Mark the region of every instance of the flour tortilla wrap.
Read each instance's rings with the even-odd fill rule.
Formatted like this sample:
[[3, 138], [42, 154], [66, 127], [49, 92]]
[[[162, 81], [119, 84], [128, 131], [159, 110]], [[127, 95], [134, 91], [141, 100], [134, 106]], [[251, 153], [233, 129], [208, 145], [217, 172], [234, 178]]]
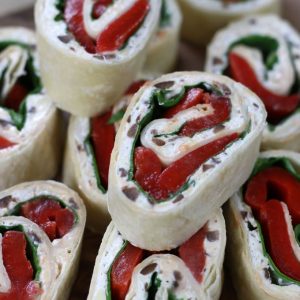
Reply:
[[[58, 170], [61, 149], [60, 116], [55, 107], [41, 89], [35, 51], [35, 37], [32, 31], [24, 28], [14, 27], [0, 29], [0, 76], [2, 83], [0, 94], [0, 138], [9, 141], [10, 147], [0, 147], [0, 175], [1, 179], [0, 184], [0, 190], [21, 182], [38, 179], [48, 179], [54, 177]], [[10, 110], [5, 106], [7, 104], [2, 100], [7, 98], [21, 78], [32, 81], [28, 92], [22, 102], [18, 111]]]
[[[108, 207], [113, 221], [126, 240], [141, 248], [151, 250], [162, 250], [175, 248], [184, 242], [206, 223], [210, 215], [225, 202], [228, 197], [246, 180], [250, 173], [258, 153], [262, 132], [265, 125], [265, 111], [261, 102], [251, 91], [227, 78], [199, 72], [181, 72], [163, 76], [147, 84], [134, 95], [122, 121], [117, 136], [110, 164], [108, 195]], [[135, 180], [136, 167], [133, 162], [137, 138], [142, 149], [151, 150], [156, 161], [164, 166], [173, 166], [172, 163], [180, 161], [181, 166], [186, 155], [192, 155], [204, 147], [209, 147], [216, 141], [226, 140], [235, 135], [236, 139], [221, 149], [198, 165], [182, 180], [178, 186], [165, 196], [158, 198], [149, 191], [141, 188], [141, 183]], [[182, 129], [186, 122], [199, 119], [213, 115], [214, 109], [208, 104], [199, 104], [180, 112], [171, 118], [162, 118], [165, 112], [174, 102], [182, 100], [183, 95], [192, 92], [193, 86], [198, 92], [205, 91], [205, 95], [214, 98], [220, 99], [220, 103], [226, 103], [230, 106], [228, 113], [228, 118], [224, 123], [196, 132], [191, 136], [182, 135]], [[181, 170], [176, 170], [169, 177], [180, 176]], [[150, 168], [154, 163], [153, 158], [149, 163]], [[162, 181], [159, 186], [164, 186]], [[192, 161], [188, 157], [186, 161]]]
[[[100, 170], [105, 168], [102, 164], [98, 164], [97, 159], [105, 159], [97, 156], [97, 152], [93, 137], [94, 134], [99, 134], [97, 130], [101, 130], [101, 139], [100, 143], [107, 143], [106, 138], [108, 128], [113, 130], [113, 140], [119, 127], [122, 118], [133, 94], [144, 84], [145, 79], [141, 79], [136, 81], [131, 85], [126, 93], [120, 99], [109, 111], [94, 118], [85, 118], [72, 116], [69, 123], [67, 143], [66, 145], [63, 172], [63, 182], [67, 185], [75, 190], [80, 194], [86, 205], [88, 217], [87, 220], [87, 226], [93, 231], [103, 234], [105, 231], [110, 221], [110, 218], [107, 207], [107, 186], [102, 180], [100, 175], [102, 170]], [[104, 124], [99, 124], [97, 120], [105, 118]], [[95, 119], [97, 125], [92, 126]], [[109, 161], [111, 155], [107, 153], [108, 157]], [[103, 126], [104, 129], [98, 128]], [[109, 115], [108, 119], [105, 115]], [[147, 78], [142, 76], [140, 78]]]
[[[233, 281], [239, 299], [275, 300], [298, 299], [300, 291], [300, 285], [295, 283], [277, 275], [278, 270], [274, 272], [274, 268], [262, 245], [262, 240], [258, 228], [258, 222], [253, 215], [252, 208], [244, 202], [242, 191], [239, 191], [232, 196], [225, 209], [225, 216], [227, 227], [227, 231], [231, 233], [228, 236], [227, 252], [228, 260]], [[271, 151], [262, 152], [259, 159], [270, 159], [277, 160], [283, 158], [288, 160], [296, 172], [300, 172], [300, 155], [294, 152], [283, 150], [275, 150]], [[295, 239], [295, 235], [291, 235], [291, 239]], [[299, 252], [299, 246], [295, 253]]]
[[252, 14], [263, 14], [270, 13], [279, 14], [281, 9], [281, 0], [260, 0], [232, 1], [232, 3], [227, 3], [231, 1], [221, 0], [179, 0], [179, 4], [182, 11], [183, 17], [182, 34], [183, 38], [197, 45], [206, 45], [212, 38], [216, 31], [233, 21]]
[[[218, 74], [224, 73], [230, 63], [228, 57], [228, 52], [236, 54], [244, 59], [251, 67], [255, 73], [257, 79], [264, 89], [276, 95], [285, 97], [295, 95], [300, 99], [300, 87], [299, 83], [300, 69], [300, 62], [298, 58], [300, 53], [300, 36], [290, 24], [274, 15], [267, 15], [265, 16], [255, 16], [247, 18], [231, 24], [226, 28], [217, 33], [213, 40], [208, 48], [208, 53], [206, 63], [206, 71]], [[274, 149], [284, 149], [296, 151], [300, 150], [299, 134], [300, 130], [300, 116], [299, 105], [296, 104], [294, 108], [274, 123], [270, 122], [270, 118], [267, 119], [269, 124], [265, 129], [263, 137], [262, 146], [263, 150]], [[282, 103], [287, 103], [286, 99], [281, 99]], [[263, 42], [267, 47], [263, 51]], [[252, 91], [259, 93], [257, 89]], [[263, 54], [265, 50], [267, 54]]]
[[150, 74], [161, 74], [166, 73], [172, 71], [175, 67], [176, 62], [178, 54], [179, 46], [180, 31], [181, 27], [182, 19], [181, 12], [176, 1], [172, 0], [164, 0], [162, 3], [162, 7], [159, 26], [155, 36], [154, 37], [149, 46], [148, 51], [146, 62], [143, 68], [143, 72]]
[[[37, 181], [35, 182], [25, 183], [15, 186], [0, 193], [0, 216], [14, 215], [17, 217], [8, 217], [17, 220], [23, 220], [21, 213], [20, 207], [38, 199], [55, 199], [52, 201], [58, 201], [64, 207], [71, 211], [74, 216], [74, 222], [71, 228], [64, 236], [51, 240], [43, 233], [43, 241], [45, 239], [50, 250], [49, 262], [51, 271], [55, 273], [51, 280], [51, 295], [48, 299], [67, 299], [73, 283], [75, 279], [79, 263], [82, 240], [86, 218], [86, 213], [85, 208], [78, 194], [74, 192], [61, 183], [50, 181]], [[1, 220], [7, 218], [0, 217]], [[34, 223], [32, 226], [37, 227]], [[25, 220], [31, 224], [32, 222]]]
[[[207, 253], [205, 263], [203, 267], [201, 283], [197, 281], [188, 267], [180, 257], [170, 253], [152, 254], [150, 252], [148, 257], [144, 259], [134, 268], [131, 279], [131, 283], [125, 299], [147, 299], [151, 279], [157, 272], [157, 278], [162, 281], [157, 291], [155, 299], [169, 299], [170, 294], [179, 299], [219, 299], [222, 288], [223, 263], [226, 240], [226, 235], [224, 219], [220, 209], [210, 219], [207, 223], [205, 229], [204, 248], [201, 250]], [[126, 242], [118, 232], [115, 226], [111, 223], [108, 228], [103, 239], [97, 258], [91, 283], [88, 299], [113, 299], [106, 296], [110, 293], [111, 288], [108, 280], [110, 269]], [[144, 288], [148, 285], [148, 290]]]
[[[116, 102], [135, 78], [145, 62], [148, 45], [158, 28], [161, 6], [161, 0], [148, 0], [150, 8], [141, 25], [130, 37], [120, 50], [97, 52], [93, 53], [87, 52], [83, 46], [77, 42], [67, 29], [67, 25], [63, 16], [63, 0], [61, 4], [62, 8], [58, 9], [56, 5], [57, 0], [40, 0], [36, 2], [35, 19], [38, 37], [38, 48], [41, 59], [41, 73], [46, 89], [55, 102], [57, 106], [77, 116], [94, 116], [106, 110]], [[128, 11], [138, 0], [127, 1], [123, 0], [115, 2], [109, 6], [99, 19], [93, 19], [91, 13], [93, 6], [93, 0], [84, 0], [82, 12], [84, 27], [89, 38], [95, 40], [115, 21]]]

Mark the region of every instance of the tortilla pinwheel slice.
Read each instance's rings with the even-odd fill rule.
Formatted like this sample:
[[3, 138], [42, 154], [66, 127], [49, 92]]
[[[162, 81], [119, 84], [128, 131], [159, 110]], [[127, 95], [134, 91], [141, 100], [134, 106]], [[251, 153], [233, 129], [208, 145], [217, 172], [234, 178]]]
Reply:
[[200, 46], [206, 45], [211, 39], [217, 30], [221, 29], [229, 23], [233, 21], [249, 15], [270, 13], [279, 14], [281, 10], [281, 0], [235, 0], [231, 1], [225, 0], [178, 0], [183, 16], [182, 35], [184, 39]]
[[225, 222], [221, 210], [217, 211], [209, 220], [206, 225], [187, 241], [175, 249], [169, 251], [153, 252], [137, 248], [124, 239], [113, 224], [109, 226], [103, 239], [97, 258], [91, 283], [88, 300], [105, 299], [109, 300], [128, 299], [199, 299], [208, 300], [219, 299], [222, 287], [223, 263], [226, 240]]
[[0, 29], [0, 179], [0, 189], [6, 188], [24, 181], [53, 178], [57, 173], [61, 150], [60, 117], [56, 109], [47, 96], [43, 94], [38, 71], [37, 66], [35, 47], [35, 37], [32, 31], [24, 28], [14, 27], [9, 27]]
[[287, 22], [273, 15], [247, 18], [232, 24], [217, 34], [208, 49], [208, 54], [206, 64], [206, 70], [216, 74], [225, 74], [245, 85], [258, 95], [264, 103], [268, 114], [267, 120], [268, 124], [264, 132], [262, 146], [263, 149], [284, 149], [296, 151], [300, 151], [300, 112], [299, 108], [300, 104], [300, 36]]
[[35, 12], [35, 19], [38, 36], [38, 48], [41, 59], [41, 73], [46, 89], [55, 102], [57, 106], [77, 116], [88, 117], [103, 113], [117, 101], [136, 78], [143, 66], [148, 52], [148, 46], [155, 34], [159, 25], [162, 0], [124, 0], [116, 1], [110, 0], [106, 1], [80, 0], [37, 0]]
[[210, 215], [230, 197], [248, 177], [256, 159], [265, 122], [265, 111], [263, 105], [256, 95], [243, 86], [226, 77], [197, 72], [180, 72], [162, 76], [140, 89], [133, 97], [118, 130], [110, 164], [108, 194], [108, 207], [113, 221], [126, 240], [141, 248], [151, 250], [163, 250], [176, 248], [199, 230], [207, 221]]
[[158, 28], [155, 36], [151, 42], [148, 49], [148, 53], [147, 57], [146, 62], [143, 68], [143, 72], [147, 74], [161, 74], [166, 73], [172, 71], [175, 67], [176, 62], [178, 54], [179, 42], [182, 19], [181, 12], [176, 1], [172, 0], [163, 0], [162, 4], [159, 27]]
[[[41, 265], [40, 271], [51, 274], [51, 289], [41, 287], [45, 295], [40, 299], [67, 299], [74, 280], [76, 275], [79, 262], [82, 239], [86, 218], [86, 212], [82, 201], [77, 194], [62, 184], [51, 181], [36, 181], [15, 186], [0, 193], [0, 220], [11, 219], [28, 224], [31, 229], [37, 227], [32, 222], [37, 224], [40, 229], [36, 232], [34, 229], [33, 241], [36, 246], [43, 240], [47, 245], [47, 251], [51, 254], [40, 257], [38, 248], [37, 253], [29, 258], [35, 263], [40, 260], [42, 264], [48, 264], [47, 260], [49, 255], [49, 265], [44, 271]], [[41, 237], [39, 231], [44, 231]], [[15, 255], [9, 255], [14, 259]], [[1, 269], [1, 258], [0, 260], [0, 271]], [[3, 236], [0, 225], [0, 232]]]
[[252, 174], [244, 187], [232, 197], [227, 206], [225, 215], [228, 227], [228, 263], [234, 279], [234, 283], [239, 299], [277, 300], [298, 299], [300, 292], [300, 208], [299, 204], [300, 186], [300, 154], [284, 150], [265, 151], [260, 155]]
[[108, 112], [92, 118], [71, 117], [68, 132], [67, 147], [66, 147], [63, 172], [63, 182], [72, 188], [78, 191], [81, 196], [84, 200], [87, 210], [88, 217], [87, 220], [87, 226], [95, 232], [104, 233], [110, 220], [107, 207], [107, 196], [108, 178], [110, 159], [114, 144], [116, 133], [120, 125], [121, 120], [132, 96], [135, 93], [142, 87], [146, 80], [142, 79], [134, 82], [128, 89], [123, 97]]

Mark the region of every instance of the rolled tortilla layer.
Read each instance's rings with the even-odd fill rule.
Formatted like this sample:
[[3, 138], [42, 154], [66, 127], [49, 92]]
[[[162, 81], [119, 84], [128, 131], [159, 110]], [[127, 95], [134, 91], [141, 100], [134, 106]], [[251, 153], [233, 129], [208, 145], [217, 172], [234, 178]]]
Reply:
[[172, 71], [174, 70], [178, 54], [179, 42], [182, 19], [181, 12], [176, 1], [172, 0], [165, 0], [162, 2], [162, 6], [160, 18], [160, 23], [157, 31], [155, 36], [149, 45], [147, 58], [144, 66], [143, 71], [148, 74], [156, 74], [158, 75]]
[[[74, 192], [62, 184], [52, 181], [38, 181], [34, 182], [21, 184], [6, 190], [0, 193], [0, 220], [12, 219], [18, 222], [24, 222], [29, 224], [35, 231], [37, 226], [30, 221], [26, 220], [22, 217], [22, 212], [26, 211], [31, 217], [34, 213], [34, 206], [30, 206], [37, 201], [42, 201], [39, 212], [30, 219], [34, 221], [45, 218], [43, 207], [48, 206], [47, 201], [59, 203], [61, 207], [67, 209], [73, 216], [73, 224], [70, 229], [61, 236], [57, 237], [50, 242], [49, 237], [41, 231], [47, 223], [40, 224], [41, 228], [37, 230], [38, 236], [42, 235], [41, 239], [46, 242], [49, 253], [49, 263], [47, 255], [43, 256], [41, 260], [44, 264], [49, 264], [49, 268], [42, 269], [42, 273], [53, 273], [50, 280], [51, 288], [45, 290], [45, 295], [43, 299], [67, 299], [73, 283], [75, 279], [79, 263], [82, 240], [86, 218], [86, 213], [85, 208], [78, 194]], [[57, 225], [64, 227], [64, 222], [68, 224], [68, 220], [65, 216], [62, 220], [57, 217], [49, 216], [49, 222], [55, 221]], [[49, 210], [54, 209], [50, 205]], [[5, 217], [3, 216], [16, 216], [14, 217]], [[56, 232], [60, 230], [58, 226]], [[50, 232], [45, 228], [45, 232]]]
[[212, 38], [216, 31], [233, 21], [252, 14], [261, 14], [272, 13], [279, 14], [281, 9], [281, 0], [248, 0], [244, 1], [240, 0], [236, 1], [214, 0], [179, 0], [179, 4], [182, 11], [183, 17], [182, 34], [183, 38], [197, 45], [206, 45]]
[[[113, 148], [113, 143], [122, 118], [133, 94], [145, 83], [144, 78], [133, 83], [125, 94], [109, 111], [94, 118], [71, 117], [69, 125], [67, 144], [65, 154], [63, 173], [63, 182], [77, 191], [84, 200], [87, 210], [88, 217], [87, 226], [95, 232], [104, 233], [110, 220], [110, 218], [107, 207], [107, 183], [103, 182], [100, 175], [105, 167], [101, 161], [110, 160], [110, 154]], [[113, 140], [112, 144], [108, 146], [110, 149], [99, 157], [96, 147], [106, 147], [109, 139]], [[101, 145], [95, 145], [93, 136], [101, 135]]]
[[[54, 177], [57, 173], [62, 143], [60, 129], [60, 115], [46, 95], [41, 90], [35, 50], [35, 37], [32, 31], [24, 28], [11, 27], [0, 29], [0, 76], [2, 83], [0, 91], [0, 136], [1, 142], [6, 141], [6, 145], [1, 143], [0, 152], [0, 175], [1, 179], [0, 184], [0, 190], [25, 181], [40, 179], [48, 179]], [[6, 107], [6, 99], [12, 99], [11, 105], [15, 105], [14, 101], [22, 101], [19, 107], [14, 110]], [[20, 82], [26, 86], [26, 91], [16, 89]]]
[[[278, 270], [278, 267], [270, 260], [270, 256], [265, 247], [267, 240], [265, 236], [262, 242], [262, 234], [259, 229], [257, 219], [254, 217], [252, 208], [244, 202], [244, 197], [241, 190], [234, 194], [226, 206], [225, 211], [225, 216], [228, 232], [231, 232], [228, 236], [228, 262], [232, 275], [234, 285], [239, 299], [277, 300], [296, 299], [299, 297], [300, 287], [300, 282], [290, 279]], [[261, 168], [263, 160], [269, 160], [267, 164], [279, 162], [282, 158], [281, 164], [287, 166], [291, 164], [290, 170], [299, 174], [300, 166], [300, 155], [294, 152], [283, 150], [274, 150], [272, 151], [262, 152], [257, 163], [257, 168]], [[289, 239], [295, 243], [295, 255], [299, 256], [299, 246], [296, 246], [295, 235], [291, 234]], [[290, 216], [286, 219], [291, 222]], [[282, 245], [284, 248], [288, 245]], [[288, 259], [285, 256], [284, 260]]]
[[[284, 149], [297, 151], [300, 150], [299, 136], [300, 128], [300, 115], [299, 111], [300, 93], [299, 77], [300, 75], [300, 63], [298, 58], [300, 54], [300, 38], [298, 33], [288, 23], [273, 15], [250, 17], [234, 23], [217, 33], [208, 49], [208, 54], [206, 64], [206, 71], [218, 74], [226, 74], [245, 84], [261, 97], [266, 106], [268, 113], [268, 121], [269, 125], [264, 132], [262, 144], [262, 149]], [[239, 64], [245, 75], [247, 73], [247, 78], [243, 78], [238, 74], [238, 64], [235, 67], [233, 59], [242, 59], [243, 62]], [[249, 65], [254, 75], [256, 83], [251, 82], [249, 71], [245, 70], [244, 62]]]
[[[202, 249], [198, 243], [199, 248], [193, 252], [196, 257], [201, 256], [200, 252], [205, 253], [205, 261], [202, 267], [202, 271], [196, 270], [191, 271], [183, 259], [176, 255], [174, 250], [170, 253], [165, 252], [161, 253], [147, 253], [142, 259], [134, 268], [131, 274], [131, 283], [126, 294], [125, 300], [134, 299], [148, 299], [149, 293], [155, 286], [155, 282], [159, 281], [160, 285], [156, 289], [156, 294], [155, 299], [169, 299], [170, 295], [178, 299], [219, 299], [222, 287], [223, 262], [226, 239], [225, 225], [221, 209], [210, 218], [210, 219], [202, 230], [203, 234]], [[112, 266], [125, 247], [127, 242], [118, 232], [115, 226], [112, 223], [108, 228], [103, 239], [97, 258], [91, 283], [88, 299], [106, 299], [107, 295], [114, 295], [112, 284]], [[201, 273], [201, 280], [197, 279], [193, 274], [197, 273]]]
[[[38, 35], [38, 48], [41, 59], [41, 73], [47, 91], [59, 107], [77, 116], [94, 116], [106, 110], [116, 102], [135, 78], [142, 67], [147, 55], [148, 45], [158, 28], [161, 6], [161, 0], [144, 0], [116, 1], [110, 4], [99, 18], [93, 18], [92, 13], [94, 4], [92, 0], [78, 0], [74, 5], [73, 9], [80, 7], [80, 12], [71, 12], [80, 19], [83, 23], [68, 26], [65, 19], [68, 13], [63, 8], [73, 4], [69, 1], [61, 1], [59, 6], [56, 0], [48, 1], [40, 0], [36, 3], [35, 19]], [[117, 49], [111, 50], [101, 50], [105, 45], [103, 41], [110, 42], [112, 37], [98, 41], [97, 49], [85, 49], [70, 33], [68, 28], [72, 27], [75, 31], [84, 31], [84, 39], [92, 43], [109, 32], [117, 34], [115, 28], [118, 21], [126, 15], [127, 20], [132, 7], [140, 3], [147, 4], [148, 10], [140, 25], [134, 32], [130, 31], [130, 35], [127, 41]], [[117, 26], [121, 31], [125, 26]], [[77, 18], [73, 16], [73, 21]], [[81, 24], [82, 28], [77, 26]]]
[[[209, 215], [223, 204], [226, 200], [249, 176], [257, 155], [263, 128], [265, 124], [265, 111], [261, 102], [251, 91], [227, 78], [198, 72], [183, 72], [166, 75], [147, 84], [134, 95], [122, 121], [117, 136], [110, 164], [108, 195], [108, 208], [114, 222], [126, 240], [141, 248], [151, 250], [162, 250], [175, 248], [190, 237], [207, 222]], [[213, 103], [215, 101], [227, 107], [220, 110], [228, 112], [228, 116], [224, 116], [224, 120], [215, 121], [221, 114]]]

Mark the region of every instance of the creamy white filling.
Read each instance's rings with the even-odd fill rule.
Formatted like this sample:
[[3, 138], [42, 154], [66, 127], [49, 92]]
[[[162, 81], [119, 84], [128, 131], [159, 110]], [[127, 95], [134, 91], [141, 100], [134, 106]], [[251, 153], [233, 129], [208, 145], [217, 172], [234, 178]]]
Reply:
[[[120, 101], [115, 104], [112, 111], [112, 115], [116, 114], [117, 113], [122, 110], [125, 111], [126, 111], [127, 108], [132, 97], [132, 95], [125, 95]], [[121, 120], [114, 123], [115, 131], [117, 132], [120, 127], [121, 123]]]
[[92, 13], [95, 2], [94, 0], [84, 0], [83, 13], [85, 29], [91, 38], [96, 39], [100, 33], [104, 31], [108, 26], [112, 22], [117, 19], [132, 7], [136, 0], [116, 0], [112, 5], [107, 7], [107, 8], [100, 18], [94, 20], [92, 17]]
[[285, 220], [287, 225], [289, 237], [290, 239], [291, 245], [293, 249], [293, 251], [296, 257], [300, 264], [300, 248], [295, 237], [295, 235], [292, 224], [292, 220], [289, 211], [288, 206], [284, 203], [282, 202], [281, 204], [283, 208]]
[[[127, 300], [132, 299], [147, 299], [148, 291], [153, 273], [157, 271], [157, 278], [161, 281], [161, 285], [158, 288], [155, 299], [168, 299], [169, 292], [173, 294], [179, 299], [201, 299], [204, 295], [202, 287], [195, 279], [190, 271], [182, 260], [177, 256], [169, 254], [155, 254], [157, 255], [152, 255], [139, 264], [134, 270], [130, 287], [125, 299]], [[150, 266], [156, 266], [149, 273], [145, 274], [145, 269]]]
[[0, 232], [0, 293], [6, 293], [10, 291], [11, 287], [11, 281], [9, 278], [8, 274], [4, 265], [3, 259], [2, 248], [2, 243], [3, 237], [2, 239], [2, 235]]
[[[1, 136], [16, 144], [20, 144], [32, 139], [35, 136], [45, 127], [40, 125], [46, 124], [48, 119], [51, 117], [54, 112], [55, 108], [54, 106], [48, 98], [41, 94], [29, 95], [26, 101], [26, 121], [21, 131], [16, 128], [10, 115], [4, 108], [0, 108], [0, 136]], [[7, 148], [0, 151], [5, 151], [11, 148]]]
[[290, 56], [288, 47], [285, 40], [281, 40], [279, 49], [277, 53], [281, 63], [275, 64], [273, 69], [268, 72], [266, 78], [266, 67], [264, 64], [261, 52], [256, 49], [244, 46], [238, 46], [233, 48], [232, 52], [237, 54], [243, 58], [244, 58], [254, 71], [259, 81], [269, 90], [278, 95], [288, 95], [295, 80], [295, 74], [292, 62]]
[[77, 117], [72, 120], [74, 129], [72, 139], [72, 146], [75, 156], [76, 161], [79, 165], [80, 175], [79, 174], [80, 179], [79, 188], [82, 189], [86, 186], [90, 187], [92, 190], [103, 197], [107, 193], [103, 193], [98, 187], [96, 175], [93, 165], [93, 157], [86, 151], [86, 147], [85, 142], [90, 133], [90, 119], [86, 118]]
[[271, 37], [277, 41], [279, 45], [277, 52], [278, 61], [274, 64], [273, 69], [268, 71], [264, 65], [261, 54], [255, 49], [245, 46], [236, 46], [233, 51], [243, 57], [254, 70], [258, 79], [265, 88], [278, 95], [288, 95], [295, 81], [295, 73], [292, 61], [295, 61], [297, 74], [300, 74], [300, 65], [297, 59], [299, 52], [299, 46], [292, 48], [292, 57], [291, 59], [288, 41], [296, 45], [300, 45], [300, 38], [293, 28], [287, 23], [275, 16], [270, 15], [262, 17], [257, 16], [241, 20], [230, 25], [226, 28], [220, 31], [209, 46], [206, 70], [217, 74], [221, 74], [228, 64], [227, 55], [227, 51], [232, 44], [242, 38], [252, 35], [258, 35]]

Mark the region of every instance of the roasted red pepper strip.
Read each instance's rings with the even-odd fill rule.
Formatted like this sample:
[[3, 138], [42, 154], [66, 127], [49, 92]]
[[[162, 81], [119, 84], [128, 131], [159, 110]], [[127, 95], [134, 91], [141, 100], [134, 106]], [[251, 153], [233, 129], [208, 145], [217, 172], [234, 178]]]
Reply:
[[168, 198], [171, 193], [175, 193], [186, 181], [188, 177], [200, 167], [202, 163], [224, 150], [227, 145], [239, 138], [237, 132], [219, 139], [201, 147], [189, 153], [180, 159], [174, 162], [164, 169], [157, 155], [152, 150], [142, 147], [135, 148], [134, 164], [136, 169], [134, 177], [136, 181], [140, 184], [142, 188], [150, 194], [157, 200], [162, 200]]
[[178, 113], [182, 111], [197, 105], [198, 104], [203, 103], [204, 92], [202, 89], [198, 88], [193, 88], [187, 91], [187, 92], [177, 105], [174, 106], [170, 108], [164, 113], [164, 117], [167, 118], [171, 118]]
[[26, 248], [27, 244], [24, 233], [16, 231], [7, 231], [4, 235], [2, 241], [2, 246], [3, 262], [8, 275], [12, 285], [11, 289], [9, 293], [1, 294], [0, 292], [0, 299], [3, 300], [23, 299], [26, 300], [31, 298], [27, 290], [28, 284], [29, 286], [33, 279], [33, 269], [31, 264], [26, 255]]
[[[151, 150], [143, 147], [139, 147], [135, 149], [134, 163], [136, 171], [134, 177], [144, 190], [151, 194], [157, 200], [161, 200], [166, 198], [172, 193], [176, 192], [185, 182], [190, 175], [204, 162], [211, 157], [219, 153], [230, 143], [238, 138], [238, 134], [233, 134], [219, 139], [195, 150], [189, 153], [180, 159], [174, 162], [166, 168], [164, 168], [156, 154]], [[214, 110], [214, 114], [186, 122], [179, 135], [190, 136], [201, 130], [207, 129], [215, 126], [227, 120], [230, 115], [230, 103], [228, 98], [214, 96], [204, 92], [198, 88], [194, 88], [189, 90], [179, 103], [165, 112], [164, 117], [171, 117], [183, 110], [194, 106], [201, 103], [211, 104]]]
[[93, 118], [91, 122], [91, 136], [96, 158], [98, 168], [99, 176], [100, 174], [101, 183], [105, 189], [107, 189], [108, 183], [108, 178], [110, 159], [112, 150], [114, 146], [115, 136], [115, 129], [113, 124], [108, 124], [108, 121], [112, 115], [112, 111], [105, 114], [98, 117]]
[[108, 26], [97, 38], [97, 52], [99, 53], [113, 51], [120, 49], [124, 44], [130, 37], [139, 27], [142, 23], [148, 12], [150, 8], [149, 1], [147, 0], [137, 0], [132, 7], [117, 19], [110, 24]]
[[125, 248], [115, 261], [114, 261], [111, 272], [111, 283], [112, 299], [117, 300], [124, 300], [125, 298], [131, 282], [131, 279], [134, 268], [143, 260], [144, 250], [138, 248], [128, 243]]
[[185, 263], [190, 270], [196, 280], [201, 283], [203, 279], [203, 272], [206, 260], [206, 256], [204, 248], [204, 241], [206, 237], [207, 229], [206, 225], [193, 236], [187, 241], [179, 247], [179, 256]]
[[269, 200], [270, 195], [272, 195], [272, 198], [285, 202], [288, 206], [292, 219], [294, 226], [300, 223], [300, 203], [299, 199], [300, 195], [300, 182], [291, 174], [286, 170], [282, 168], [278, 167], [271, 167], [262, 171], [252, 178], [248, 183], [245, 198], [246, 203], [251, 206], [254, 211], [256, 216], [258, 215], [260, 210], [264, 207], [265, 203]]
[[87, 33], [84, 26], [83, 13], [83, 6], [84, 0], [66, 0], [65, 5], [64, 17], [69, 31], [73, 34], [76, 40], [84, 47], [87, 52], [91, 53], [95, 53], [96, 49], [95, 48], [95, 43], [93, 40]]
[[211, 104], [214, 111], [213, 115], [210, 115], [200, 118], [188, 121], [186, 123], [181, 130], [180, 133], [181, 136], [191, 136], [198, 132], [215, 126], [224, 122], [229, 118], [230, 114], [230, 103], [228, 98], [212, 96], [207, 93], [203, 94], [203, 102], [207, 104]]
[[16, 83], [7, 96], [4, 100], [3, 102], [5, 107], [12, 109], [15, 111], [18, 111], [21, 103], [25, 98], [28, 95], [29, 91], [25, 86], [19, 83]]
[[207, 129], [216, 125], [225, 122], [229, 118], [230, 112], [230, 103], [228, 98], [222, 97], [218, 97], [205, 92], [199, 88], [193, 88], [188, 90], [184, 97], [178, 104], [171, 108], [166, 111], [164, 115], [165, 118], [170, 118], [181, 111], [188, 109], [199, 104], [211, 104], [214, 111], [215, 112], [211, 115], [193, 120], [187, 121], [181, 130], [180, 135], [185, 136], [191, 136], [195, 133], [201, 130]]
[[131, 84], [125, 93], [125, 95], [132, 95], [136, 93], [146, 82], [146, 80], [140, 80], [138, 81], [137, 81]]
[[270, 167], [256, 174], [248, 183], [245, 194], [245, 201], [253, 210], [256, 217], [261, 224], [266, 242], [267, 249], [273, 260], [280, 271], [286, 275], [296, 280], [300, 280], [300, 263], [293, 250], [289, 234], [283, 205], [280, 201], [285, 202], [291, 215], [293, 224], [297, 226], [300, 222], [300, 205], [299, 201], [300, 191], [300, 184], [296, 178], [285, 169], [278, 167]]
[[[108, 179], [110, 159], [112, 151], [114, 146], [115, 136], [115, 129], [113, 124], [107, 124], [112, 114], [112, 110], [107, 113], [98, 117], [93, 118], [91, 123], [92, 129], [92, 138], [94, 151], [95, 151], [97, 166], [101, 181], [101, 183], [105, 189], [107, 189], [108, 183]], [[133, 83], [128, 89], [125, 94], [127, 96], [131, 95], [135, 93], [143, 86], [146, 81], [145, 80], [141, 80]]]
[[268, 121], [275, 123], [279, 121], [283, 118], [294, 112], [299, 104], [300, 100], [300, 95], [296, 94], [289, 96], [280, 96], [275, 94], [263, 87], [257, 78], [254, 71], [245, 59], [236, 54], [232, 52], [229, 55], [230, 75], [232, 78], [246, 86], [258, 95], [264, 103], [268, 114]]
[[57, 201], [50, 199], [46, 199], [40, 198], [35, 200], [29, 201], [21, 206], [21, 210], [20, 214], [25, 217], [29, 219], [39, 225], [45, 232], [48, 236], [51, 241], [55, 239], [61, 238], [65, 235], [70, 231], [74, 224], [74, 216], [73, 212], [66, 208], [61, 207], [61, 205]]
[[3, 149], [11, 147], [15, 145], [15, 144], [11, 142], [3, 137], [0, 136], [0, 150]]
[[284, 214], [283, 203], [276, 200], [271, 200], [263, 206], [260, 212], [260, 220], [263, 227], [264, 235], [266, 237], [268, 250], [275, 264], [280, 271], [284, 274], [295, 280], [300, 281], [300, 263], [294, 252], [291, 242], [289, 234], [287, 225], [287, 221]]
[[98, 18], [106, 11], [107, 7], [113, 3], [113, 0], [97, 0], [94, 5], [93, 8], [93, 13], [92, 11], [93, 18], [97, 19]]

